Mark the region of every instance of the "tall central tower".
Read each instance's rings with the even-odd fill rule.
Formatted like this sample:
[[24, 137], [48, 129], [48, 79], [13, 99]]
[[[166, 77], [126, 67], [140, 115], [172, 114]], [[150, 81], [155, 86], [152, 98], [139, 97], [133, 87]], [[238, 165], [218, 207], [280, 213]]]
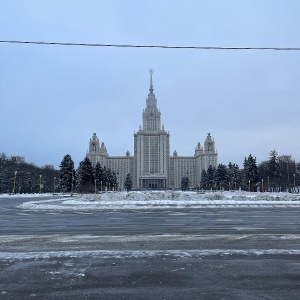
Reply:
[[143, 130], [146, 131], [159, 131], [161, 128], [161, 114], [157, 107], [157, 101], [153, 92], [153, 83], [152, 76], [154, 71], [150, 68], [150, 87], [148, 97], [146, 101], [146, 107], [143, 111]]
[[146, 107], [143, 111], [143, 128], [140, 127], [139, 131], [134, 134], [134, 149], [135, 187], [143, 189], [164, 189], [168, 187], [169, 148], [169, 133], [165, 131], [161, 124], [161, 114], [157, 107], [157, 101], [154, 93], [153, 82], [153, 71], [151, 68], [150, 73], [150, 87], [148, 96], [146, 100]]

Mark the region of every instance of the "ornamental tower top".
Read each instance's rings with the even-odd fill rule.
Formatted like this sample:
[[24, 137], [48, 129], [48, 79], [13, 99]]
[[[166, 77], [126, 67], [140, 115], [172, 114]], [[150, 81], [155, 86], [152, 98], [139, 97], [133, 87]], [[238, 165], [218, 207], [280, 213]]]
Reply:
[[150, 71], [150, 85], [149, 92], [148, 96], [146, 100], [146, 107], [143, 112], [143, 131], [160, 131], [161, 129], [161, 114], [157, 107], [157, 100], [154, 93], [152, 92], [154, 91], [153, 84], [153, 74], [154, 70], [150, 68], [149, 73]]

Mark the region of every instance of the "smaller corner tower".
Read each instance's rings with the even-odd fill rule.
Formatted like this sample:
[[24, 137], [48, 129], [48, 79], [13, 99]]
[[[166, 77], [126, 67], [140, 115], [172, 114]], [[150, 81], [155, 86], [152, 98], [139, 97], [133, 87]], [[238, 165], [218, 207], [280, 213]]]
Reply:
[[215, 153], [215, 143], [213, 138], [212, 138], [210, 133], [208, 133], [206, 139], [204, 143], [204, 152], [207, 153]]
[[96, 134], [97, 133], [93, 133], [93, 135], [91, 139], [90, 137], [89, 146], [89, 153], [99, 153], [100, 151], [99, 143], [100, 145], [100, 143], [98, 138]]

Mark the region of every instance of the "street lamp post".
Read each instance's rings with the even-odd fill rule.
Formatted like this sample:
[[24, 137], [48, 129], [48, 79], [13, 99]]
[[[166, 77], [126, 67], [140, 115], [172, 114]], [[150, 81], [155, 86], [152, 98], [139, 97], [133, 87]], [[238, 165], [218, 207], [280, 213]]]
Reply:
[[100, 190], [102, 194], [102, 179], [100, 183], [101, 183], [101, 189]]
[[96, 186], [96, 180], [97, 182], [96, 178], [94, 181], [95, 185], [95, 195], [97, 193]]
[[53, 192], [55, 195], [56, 185], [56, 177], [54, 177], [54, 186], [53, 191], [55, 192]]
[[118, 182], [119, 184], [119, 172], [117, 172], [116, 175], [116, 191], [118, 191], [119, 186]]
[[15, 193], [16, 183], [16, 179], [17, 171], [14, 171], [14, 178], [13, 191], [14, 195]]
[[264, 192], [264, 179], [262, 179], [262, 192]]
[[270, 187], [269, 176], [267, 176], [268, 182], [268, 191], [270, 191]]
[[41, 195], [42, 185], [42, 175], [38, 175], [40, 176], [40, 180], [39, 184], [40, 188], [39, 191]]
[[72, 177], [74, 177], [73, 172], [73, 166], [71, 172], [72, 172], [71, 176], [72, 174], [71, 179], [71, 198], [73, 195], [73, 182], [74, 178]]
[[289, 169], [290, 158], [288, 155], [287, 162], [287, 190], [289, 191], [290, 186], [290, 182]]
[[250, 185], [251, 181], [249, 179], [249, 193], [251, 190], [250, 189]]
[[294, 184], [294, 192], [295, 190], [295, 178], [296, 174], [293, 174]]

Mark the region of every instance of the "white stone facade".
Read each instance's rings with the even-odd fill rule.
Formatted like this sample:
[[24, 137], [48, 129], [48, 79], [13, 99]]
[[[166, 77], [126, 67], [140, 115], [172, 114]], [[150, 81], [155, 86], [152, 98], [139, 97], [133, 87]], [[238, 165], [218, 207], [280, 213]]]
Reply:
[[201, 177], [202, 170], [207, 170], [210, 165], [217, 168], [218, 160], [218, 155], [215, 149], [215, 143], [209, 132], [204, 142], [204, 147], [201, 147], [200, 142], [196, 145], [194, 156], [178, 156], [176, 150], [170, 157], [170, 145], [169, 141], [170, 135], [161, 124], [161, 113], [157, 107], [157, 102], [154, 92], [152, 78], [153, 71], [150, 70], [150, 91], [146, 100], [146, 107], [143, 111], [143, 125], [134, 135], [134, 155], [131, 157], [128, 150], [125, 156], [112, 157], [108, 155], [105, 144], [100, 142], [95, 132], [89, 142], [89, 148], [87, 155], [94, 167], [98, 161], [102, 167], [110, 168], [117, 174], [119, 186], [122, 190], [127, 173], [131, 173], [133, 181], [133, 188], [138, 189], [180, 189], [182, 177], [189, 177], [190, 183], [190, 187], [195, 189], [200, 187]]

